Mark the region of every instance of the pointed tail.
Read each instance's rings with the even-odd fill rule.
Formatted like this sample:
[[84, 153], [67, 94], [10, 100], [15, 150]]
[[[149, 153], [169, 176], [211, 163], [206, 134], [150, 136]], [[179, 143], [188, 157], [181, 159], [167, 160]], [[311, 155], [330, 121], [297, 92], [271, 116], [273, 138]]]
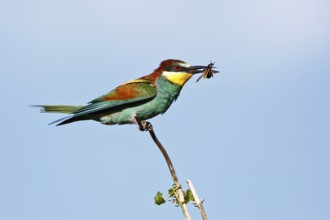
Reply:
[[85, 106], [77, 106], [59, 105], [33, 105], [33, 107], [37, 107], [41, 108], [41, 112], [44, 113], [63, 113], [68, 114], [72, 113], [77, 110]]

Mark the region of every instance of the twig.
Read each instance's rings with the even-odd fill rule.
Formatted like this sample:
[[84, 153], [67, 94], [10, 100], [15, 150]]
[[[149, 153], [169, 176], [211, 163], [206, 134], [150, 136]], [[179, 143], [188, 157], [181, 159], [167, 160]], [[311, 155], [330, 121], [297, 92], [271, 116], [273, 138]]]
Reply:
[[186, 181], [191, 191], [194, 198], [194, 203], [199, 209], [201, 213], [202, 217], [203, 220], [207, 220], [207, 216], [203, 206], [203, 201], [199, 199], [199, 198], [192, 183], [188, 178]]
[[186, 220], [191, 220], [191, 218], [186, 206], [184, 198], [184, 193], [180, 185], [179, 181], [172, 163], [170, 158], [165, 149], [159, 140], [154, 132], [153, 128], [151, 123], [147, 122], [143, 122], [144, 126], [142, 127], [147, 128], [153, 140], [163, 155], [166, 161], [168, 166], [171, 173], [172, 178], [176, 188], [178, 189], [176, 190], [174, 190], [178, 199], [178, 201]]

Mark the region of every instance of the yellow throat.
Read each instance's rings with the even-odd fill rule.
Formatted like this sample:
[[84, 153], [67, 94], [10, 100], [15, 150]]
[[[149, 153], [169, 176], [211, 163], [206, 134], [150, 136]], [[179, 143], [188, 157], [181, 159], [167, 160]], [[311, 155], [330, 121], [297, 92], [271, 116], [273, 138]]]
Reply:
[[192, 76], [192, 74], [185, 72], [172, 72], [164, 71], [163, 74], [164, 77], [169, 81], [180, 86], [183, 86]]

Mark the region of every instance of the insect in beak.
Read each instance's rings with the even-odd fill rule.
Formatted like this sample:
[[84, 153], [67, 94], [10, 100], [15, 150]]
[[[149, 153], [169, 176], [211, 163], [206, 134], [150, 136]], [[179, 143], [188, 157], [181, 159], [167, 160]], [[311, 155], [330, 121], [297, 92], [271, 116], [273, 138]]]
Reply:
[[212, 66], [216, 63], [214, 62], [210, 62], [210, 64], [207, 64], [209, 65], [205, 67], [202, 72], [203, 74], [195, 81], [198, 82], [202, 77], [206, 78], [210, 79], [209, 78], [213, 77], [214, 74], [220, 72], [213, 69], [216, 68]]

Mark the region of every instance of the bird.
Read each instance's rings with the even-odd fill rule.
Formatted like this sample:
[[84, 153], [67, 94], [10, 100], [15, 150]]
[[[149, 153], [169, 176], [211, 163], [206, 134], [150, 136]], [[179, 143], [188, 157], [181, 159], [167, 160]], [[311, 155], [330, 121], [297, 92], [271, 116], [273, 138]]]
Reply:
[[168, 59], [161, 62], [159, 66], [150, 74], [134, 80], [132, 80], [120, 85], [109, 92], [89, 102], [84, 106], [58, 105], [35, 105], [35, 107], [41, 107], [41, 112], [52, 113], [64, 113], [69, 115], [59, 119], [50, 123], [58, 126], [78, 121], [87, 120], [93, 120], [101, 123], [105, 125], [139, 124], [140, 130], [146, 130], [141, 123], [160, 114], [164, 114], [175, 100], [178, 98], [183, 87], [186, 83], [194, 74], [201, 73], [206, 70], [209, 66], [191, 66], [186, 62], [176, 59]]

